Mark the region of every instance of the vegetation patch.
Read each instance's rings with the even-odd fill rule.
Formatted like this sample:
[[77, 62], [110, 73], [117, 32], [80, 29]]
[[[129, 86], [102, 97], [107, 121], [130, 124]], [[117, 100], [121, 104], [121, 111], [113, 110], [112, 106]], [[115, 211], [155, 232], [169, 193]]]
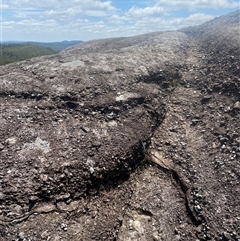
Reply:
[[35, 57], [55, 54], [58, 52], [54, 50], [53, 49], [35, 45], [29, 44], [2, 44], [4, 45], [0, 45], [0, 65], [3, 65], [11, 63], [28, 59]]

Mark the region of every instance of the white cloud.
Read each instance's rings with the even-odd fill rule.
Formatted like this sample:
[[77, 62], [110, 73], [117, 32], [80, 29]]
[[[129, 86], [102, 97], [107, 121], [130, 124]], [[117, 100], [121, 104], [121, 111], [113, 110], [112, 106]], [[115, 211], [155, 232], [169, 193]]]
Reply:
[[[117, 9], [113, 5], [111, 1], [97, 0], [69, 0], [65, 1], [61, 0], [8, 0], [9, 15], [11, 15], [11, 19], [16, 20], [15, 28], [18, 28], [16, 23], [20, 24], [24, 20], [28, 20], [30, 23], [32, 18], [39, 22], [39, 25], [49, 19], [56, 19], [59, 25], [63, 26], [70, 31], [69, 26], [80, 19], [93, 18], [105, 18], [110, 16], [116, 13]], [[42, 31], [45, 32], [48, 26]], [[94, 25], [96, 20], [92, 20]], [[74, 37], [77, 38], [81, 37]]]
[[175, 9], [188, 9], [193, 10], [201, 8], [211, 8], [215, 9], [224, 8], [235, 8], [239, 6], [239, 1], [233, 0], [234, 1], [224, 0], [210, 0], [212, 1], [206, 0], [158, 0], [157, 3], [157, 5], [167, 8]]
[[88, 16], [97, 17], [102, 17], [107, 16], [107, 13], [105, 11], [97, 10], [88, 10], [84, 13]]
[[135, 24], [129, 27], [129, 30], [140, 33], [143, 32], [165, 31], [168, 30], [176, 30], [184, 27], [196, 25], [203, 23], [210, 20], [214, 18], [214, 16], [201, 13], [197, 13], [189, 16], [185, 18], [177, 18], [165, 19], [160, 17], [152, 18], [142, 18], [135, 22]]
[[50, 29], [54, 29], [60, 27], [60, 25], [55, 21], [57, 20], [51, 19], [43, 21], [39, 21], [34, 19], [27, 19], [29, 20], [24, 20], [16, 23], [16, 24], [18, 27], [22, 27], [22, 29], [30, 31], [34, 30], [43, 31], [43, 30], [45, 31]]
[[164, 15], [165, 11], [165, 9], [164, 8], [157, 5], [155, 5], [152, 7], [139, 8], [134, 6], [126, 13], [126, 16], [131, 17], [140, 17], [153, 16]]
[[215, 17], [212, 15], [210, 15], [202, 13], [196, 13], [189, 16], [185, 18], [175, 18], [170, 20], [165, 24], [168, 24], [170, 28], [171, 25], [171, 29], [174, 30], [179, 29], [185, 27], [197, 25], [201, 24], [205, 22], [213, 19]]
[[210, 20], [214, 18], [214, 16], [212, 15], [210, 15], [202, 13], [196, 13], [191, 15], [186, 18], [182, 18], [181, 21], [182, 23], [183, 21], [185, 25], [191, 25], [200, 24]]
[[69, 8], [73, 9], [76, 8], [84, 10], [91, 10], [89, 9], [96, 10], [110, 11], [114, 11], [117, 9], [112, 5], [111, 1], [90, 0], [70, 0], [66, 1], [62, 0], [40, 0], [42, 1], [36, 0], [9, 0], [8, 3], [9, 4], [9, 8], [16, 9], [26, 9], [47, 10], [52, 10], [54, 9], [55, 11], [69, 9]]
[[69, 9], [57, 10], [48, 10], [42, 13], [46, 17], [56, 17], [58, 16], [67, 17], [71, 16], [72, 18], [76, 16], [76, 15], [83, 14], [83, 10], [79, 8], [67, 8]]
[[28, 18], [29, 14], [28, 16], [28, 13], [24, 12], [17, 12], [12, 15], [14, 19], [15, 18], [20, 19], [24, 19]]
[[15, 21], [5, 21], [7, 22], [2, 22], [2, 25], [1, 26], [3, 31], [8, 29], [12, 29], [15, 24]]
[[2, 10], [10, 8], [9, 7], [9, 5], [3, 4], [2, 3], [1, 8]]
[[104, 2], [100, 1], [96, 1], [90, 0], [88, 1], [86, 0], [88, 8], [89, 7], [95, 9], [99, 9], [109, 11], [115, 11], [116, 9], [111, 3], [111, 1], [106, 1]]
[[[1, 7], [4, 9], [2, 18], [3, 30], [3, 36], [5, 40], [13, 39], [18, 40], [24, 39], [47, 40], [80, 39], [84, 40], [100, 38], [134, 35], [154, 31], [173, 30], [192, 25], [200, 24], [217, 16], [217, 9], [222, 9], [221, 12], [226, 9], [234, 8], [238, 7], [238, 0], [151, 0], [147, 1], [143, 0], [126, 0], [128, 8], [119, 8], [120, 4], [118, 4], [118, 9], [114, 4], [115, 0], [41, 0], [2, 0], [8, 2]], [[212, 14], [203, 13], [206, 9]], [[181, 12], [182, 8], [185, 11]], [[182, 15], [178, 16], [179, 12]]]
[[125, 16], [120, 16], [116, 14], [112, 15], [109, 19], [109, 20], [116, 21], [120, 21], [127, 20], [127, 17]]

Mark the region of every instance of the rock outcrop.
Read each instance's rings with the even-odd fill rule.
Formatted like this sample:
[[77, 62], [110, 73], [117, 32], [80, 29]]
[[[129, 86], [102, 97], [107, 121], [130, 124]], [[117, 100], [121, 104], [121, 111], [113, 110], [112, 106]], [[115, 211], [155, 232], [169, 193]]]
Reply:
[[240, 53], [239, 10], [199, 26], [174, 31], [153, 33], [127, 38], [119, 38], [89, 41], [69, 48], [56, 55], [37, 58], [0, 67], [0, 215], [0, 240], [121, 240], [240, 240], [240, 184], [240, 124], [240, 88], [239, 59]]

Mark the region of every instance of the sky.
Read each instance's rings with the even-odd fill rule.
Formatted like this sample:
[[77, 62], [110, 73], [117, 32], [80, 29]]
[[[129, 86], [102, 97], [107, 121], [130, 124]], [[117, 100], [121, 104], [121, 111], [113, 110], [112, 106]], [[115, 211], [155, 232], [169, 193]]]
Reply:
[[235, 11], [239, 9], [239, 0], [114, 0], [110, 1], [106, 0], [0, 0], [1, 13], [0, 16], [0, 41], [29, 41], [48, 42], [68, 40], [81, 40], [85, 41], [93, 39], [131, 36], [149, 32], [173, 30], [188, 26], [198, 25], [219, 16]]

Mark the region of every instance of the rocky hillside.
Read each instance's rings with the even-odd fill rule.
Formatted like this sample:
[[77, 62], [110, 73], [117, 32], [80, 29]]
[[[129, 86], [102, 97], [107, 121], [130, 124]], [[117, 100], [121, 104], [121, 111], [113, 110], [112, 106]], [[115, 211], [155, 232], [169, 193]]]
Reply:
[[132, 37], [89, 41], [67, 49], [56, 55], [40, 57], [0, 67], [0, 240], [27, 240], [70, 241], [111, 240], [122, 241], [139, 240], [143, 241], [158, 240], [217, 240], [240, 240], [240, 124], [240, 86], [239, 59], [240, 53], [239, 10], [199, 26], [168, 32], [160, 32]]

